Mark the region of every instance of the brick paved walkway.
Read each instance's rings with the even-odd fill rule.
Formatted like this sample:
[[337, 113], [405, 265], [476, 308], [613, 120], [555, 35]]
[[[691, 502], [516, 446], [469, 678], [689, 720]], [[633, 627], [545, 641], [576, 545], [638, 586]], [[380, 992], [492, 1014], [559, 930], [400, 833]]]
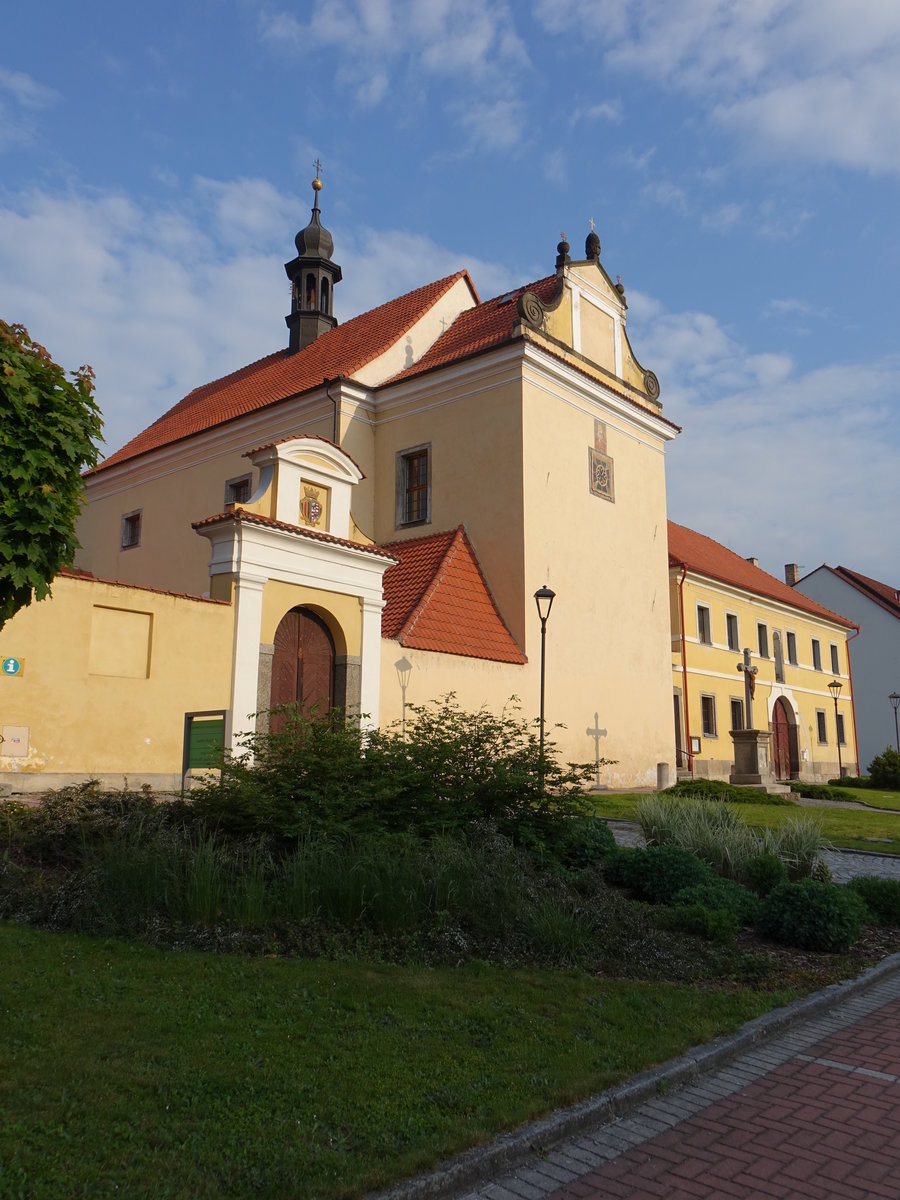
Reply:
[[747, 1053], [697, 1083], [645, 1103], [632, 1114], [550, 1149], [508, 1176], [467, 1193], [465, 1200], [709, 1200], [775, 1200], [780, 1197], [822, 1200], [896, 1200], [900, 1195], [900, 971], [836, 1008]]

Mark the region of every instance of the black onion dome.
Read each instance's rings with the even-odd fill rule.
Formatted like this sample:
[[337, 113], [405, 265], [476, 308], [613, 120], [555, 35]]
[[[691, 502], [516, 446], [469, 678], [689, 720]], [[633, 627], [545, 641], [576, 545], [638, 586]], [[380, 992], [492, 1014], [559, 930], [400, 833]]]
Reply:
[[295, 244], [300, 257], [316, 257], [330, 260], [334, 250], [334, 243], [332, 235], [320, 222], [320, 211], [317, 204], [312, 211], [311, 221], [306, 228], [298, 232], [295, 239]]

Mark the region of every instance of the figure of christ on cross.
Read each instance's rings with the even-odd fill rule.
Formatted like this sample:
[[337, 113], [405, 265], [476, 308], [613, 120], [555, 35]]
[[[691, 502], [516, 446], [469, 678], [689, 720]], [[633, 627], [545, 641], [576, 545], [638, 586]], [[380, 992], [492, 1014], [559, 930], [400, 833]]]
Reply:
[[759, 668], [750, 665], [751, 653], [747, 647], [743, 652], [743, 661], [737, 664], [737, 671], [743, 673], [745, 692], [745, 730], [753, 729], [752, 706], [752, 700], [755, 693], [756, 676]]

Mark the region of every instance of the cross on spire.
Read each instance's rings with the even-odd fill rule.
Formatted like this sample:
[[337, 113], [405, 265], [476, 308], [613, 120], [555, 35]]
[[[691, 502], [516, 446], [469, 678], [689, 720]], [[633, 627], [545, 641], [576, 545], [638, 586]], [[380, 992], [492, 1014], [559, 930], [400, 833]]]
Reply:
[[316, 158], [314, 166], [315, 166], [316, 178], [319, 178], [321, 171], [321, 167], [322, 165], [318, 157]]
[[595, 228], [595, 222], [593, 216], [589, 217], [589, 222], [592, 233], [593, 232]]

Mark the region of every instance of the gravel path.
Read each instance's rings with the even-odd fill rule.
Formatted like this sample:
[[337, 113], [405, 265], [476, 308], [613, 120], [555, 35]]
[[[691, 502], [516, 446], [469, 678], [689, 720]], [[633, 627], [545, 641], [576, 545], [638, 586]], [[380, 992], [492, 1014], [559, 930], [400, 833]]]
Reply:
[[[900, 879], [900, 856], [883, 854], [875, 852], [860, 852], [845, 850], [829, 850], [822, 855], [831, 870], [836, 882], [843, 883], [857, 876], [877, 876], [894, 879]], [[615, 836], [618, 845], [629, 847], [644, 846], [644, 839], [639, 826], [630, 822], [609, 819], [607, 823]]]

